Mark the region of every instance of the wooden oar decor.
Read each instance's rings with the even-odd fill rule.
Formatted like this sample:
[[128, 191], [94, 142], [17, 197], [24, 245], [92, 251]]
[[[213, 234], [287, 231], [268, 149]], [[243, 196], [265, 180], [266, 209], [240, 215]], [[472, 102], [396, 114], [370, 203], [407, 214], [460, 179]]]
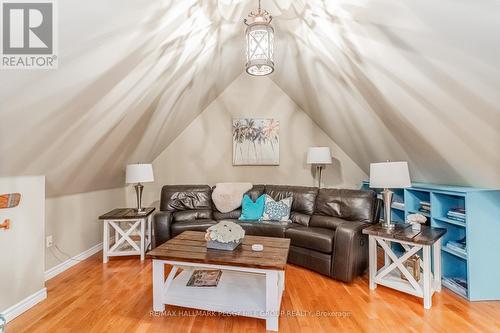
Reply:
[[8, 208], [12, 208], [18, 206], [21, 198], [21, 194], [19, 193], [12, 193], [8, 194], [4, 194], [0, 195], [0, 209]]
[[[21, 194], [19, 193], [12, 193], [8, 194], [4, 194], [0, 195], [0, 209], [8, 208], [12, 208], [18, 206], [21, 198]], [[6, 219], [3, 223], [0, 224], [0, 229], [4, 229], [6, 230], [10, 228], [11, 223], [10, 219]]]
[[0, 224], [0, 229], [4, 229], [6, 230], [10, 229], [10, 225], [11, 223], [10, 219], [5, 219], [3, 223]]

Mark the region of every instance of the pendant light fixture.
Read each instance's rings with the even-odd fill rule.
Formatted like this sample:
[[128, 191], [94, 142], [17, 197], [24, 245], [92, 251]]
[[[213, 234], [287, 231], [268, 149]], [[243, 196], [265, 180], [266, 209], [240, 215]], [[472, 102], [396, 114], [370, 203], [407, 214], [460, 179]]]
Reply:
[[274, 29], [270, 24], [272, 20], [272, 16], [265, 10], [261, 9], [261, 1], [259, 0], [258, 3], [258, 9], [249, 13], [248, 19], [244, 19], [244, 23], [247, 25], [246, 32], [246, 56], [247, 60], [246, 65], [246, 72], [251, 75], [256, 76], [266, 76], [274, 71], [273, 45], [274, 41]]

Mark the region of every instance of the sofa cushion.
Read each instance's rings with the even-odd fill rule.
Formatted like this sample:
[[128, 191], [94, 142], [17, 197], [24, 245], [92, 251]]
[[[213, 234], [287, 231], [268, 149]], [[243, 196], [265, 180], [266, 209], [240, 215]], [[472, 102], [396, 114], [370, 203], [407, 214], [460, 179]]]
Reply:
[[204, 219], [206, 220], [194, 220], [188, 221], [174, 222], [171, 227], [171, 231], [172, 237], [173, 237], [185, 231], [206, 231], [207, 228], [219, 222], [214, 220], [208, 219]]
[[375, 215], [376, 200], [376, 196], [375, 192], [368, 190], [330, 189], [320, 189], [319, 192], [314, 212], [315, 215], [331, 216], [341, 218], [350, 221], [358, 221], [372, 223]]
[[211, 188], [207, 185], [167, 185], [162, 188], [160, 207], [160, 210], [165, 211], [178, 211], [198, 209], [212, 209]]
[[325, 253], [332, 253], [335, 233], [335, 231], [330, 229], [315, 227], [307, 227], [300, 225], [296, 224], [292, 224], [285, 232], [285, 237], [291, 239], [291, 245], [318, 251]]
[[[293, 196], [292, 209], [291, 221], [297, 223], [306, 225], [310, 222], [308, 216], [312, 215], [314, 211], [315, 203], [318, 192], [318, 188], [314, 187], [290, 186], [280, 185], [265, 185], [265, 193], [272, 197], [274, 200], [278, 201], [287, 197]], [[294, 213], [299, 213], [304, 215], [292, 214]]]
[[179, 211], [173, 212], [173, 220], [177, 222], [188, 221], [195, 220], [212, 219], [212, 210], [210, 209], [194, 209], [196, 210], [191, 210]]
[[347, 221], [343, 219], [338, 217], [319, 215], [313, 215], [310, 220], [309, 226], [314, 227], [318, 227], [330, 229], [335, 230], [341, 224], [346, 222]]
[[216, 210], [213, 211], [213, 217], [215, 220], [232, 219], [238, 219], [241, 215], [241, 209], [237, 209], [227, 213], [223, 213]]
[[291, 223], [287, 222], [278, 222], [256, 221], [250, 221], [228, 220], [222, 220], [225, 221], [230, 221], [236, 223], [242, 227], [245, 231], [245, 235], [263, 236], [283, 238], [285, 237], [285, 231]]
[[332, 255], [323, 253], [317, 251], [291, 245], [288, 257], [288, 262], [294, 264], [305, 267], [312, 270], [326, 275], [330, 275], [331, 268], [332, 264]]

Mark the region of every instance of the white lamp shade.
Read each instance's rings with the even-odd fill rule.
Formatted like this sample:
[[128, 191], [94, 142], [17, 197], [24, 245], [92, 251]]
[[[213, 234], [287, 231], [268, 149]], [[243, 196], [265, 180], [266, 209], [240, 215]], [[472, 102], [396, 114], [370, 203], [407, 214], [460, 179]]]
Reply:
[[152, 164], [131, 164], [126, 166], [126, 183], [136, 183], [153, 182], [154, 178]]
[[328, 147], [311, 147], [308, 149], [307, 160], [307, 164], [332, 164], [332, 160], [330, 148]]
[[370, 188], [402, 188], [411, 187], [411, 182], [409, 173], [408, 162], [385, 162], [381, 163], [370, 163]]

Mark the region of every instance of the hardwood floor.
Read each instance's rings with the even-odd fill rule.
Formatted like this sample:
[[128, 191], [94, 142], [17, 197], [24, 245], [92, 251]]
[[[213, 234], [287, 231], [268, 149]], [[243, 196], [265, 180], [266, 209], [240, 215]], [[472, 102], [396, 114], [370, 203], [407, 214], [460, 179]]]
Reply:
[[[46, 300], [8, 324], [6, 333], [37, 332], [86, 332], [144, 332], [265, 332], [265, 320], [240, 317], [195, 315], [195, 310], [176, 307], [167, 308], [171, 315], [155, 317], [150, 314], [152, 303], [151, 278], [151, 262], [147, 260], [141, 264], [138, 258], [112, 258], [108, 264], [102, 264], [100, 255], [95, 255], [47, 282], [48, 296]], [[379, 286], [376, 291], [369, 291], [366, 277], [360, 278], [351, 284], [342, 283], [300, 267], [287, 264], [286, 285], [282, 306], [284, 313], [279, 319], [280, 332], [500, 332], [500, 302], [468, 302], [446, 290], [434, 295], [432, 310], [424, 310], [421, 299]], [[325, 311], [324, 315], [316, 315], [316, 310]]]

